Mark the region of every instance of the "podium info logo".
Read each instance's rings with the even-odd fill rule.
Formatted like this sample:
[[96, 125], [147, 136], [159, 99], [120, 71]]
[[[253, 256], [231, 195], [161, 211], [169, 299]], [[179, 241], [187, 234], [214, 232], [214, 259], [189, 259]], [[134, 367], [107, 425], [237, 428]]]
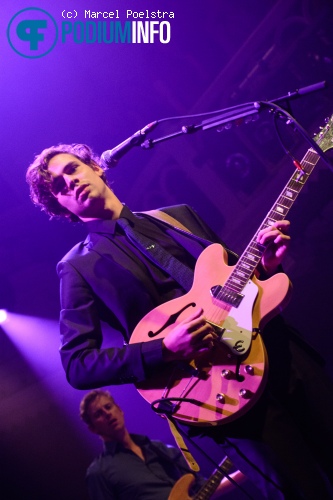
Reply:
[[39, 8], [32, 7], [23, 9], [14, 15], [10, 21], [7, 30], [7, 34], [8, 40], [13, 50], [20, 55], [27, 58], [39, 58], [44, 56], [50, 52], [55, 46], [58, 38], [58, 28], [56, 22], [50, 14], [44, 10]]

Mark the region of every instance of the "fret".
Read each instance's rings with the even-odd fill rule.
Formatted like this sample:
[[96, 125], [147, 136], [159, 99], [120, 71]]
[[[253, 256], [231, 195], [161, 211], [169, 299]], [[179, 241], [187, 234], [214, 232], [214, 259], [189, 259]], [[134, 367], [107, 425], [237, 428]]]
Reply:
[[293, 203], [294, 193], [297, 197], [297, 193], [295, 194], [295, 192], [290, 193], [286, 194], [283, 192], [280, 197], [278, 201], [279, 202], [280, 200], [282, 204], [285, 204], [285, 206], [290, 207]]
[[290, 209], [292, 205], [292, 203], [288, 203], [289, 200], [285, 199], [287, 200], [281, 200], [282, 203], [278, 203], [283, 207], [284, 212], [288, 212]]
[[255, 260], [255, 256], [253, 254], [249, 253], [247, 253], [244, 257], [248, 259], [253, 261]]
[[301, 171], [297, 172], [296, 171], [295, 180], [298, 183], [304, 184], [306, 181], [308, 176], [307, 175], [307, 174]]
[[[258, 259], [251, 261], [250, 263], [246, 262], [249, 265], [248, 274], [251, 275], [256, 266], [258, 262]], [[235, 273], [237, 268], [238, 270], [238, 265], [237, 264], [235, 271], [234, 271]]]
[[222, 479], [232, 471], [233, 465], [229, 458], [225, 457], [223, 461], [219, 464], [219, 468], [215, 470], [212, 475], [201, 488], [194, 496], [192, 500], [208, 500], [211, 496], [216, 490]]
[[225, 288], [240, 293], [246, 285], [248, 281], [251, 277], [265, 250], [265, 246], [258, 244], [256, 240], [260, 230], [273, 226], [278, 220], [284, 220], [301, 190], [319, 159], [319, 155], [312, 149], [309, 149], [300, 163], [300, 168], [297, 168], [290, 179], [275, 203], [267, 215], [254, 237], [241, 256], [233, 271], [226, 282]]
[[247, 275], [248, 274], [240, 270], [238, 270], [237, 269], [236, 274], [241, 277], [246, 277]]
[[289, 208], [291, 207], [293, 203], [292, 204], [292, 200], [291, 200], [287, 197], [283, 195], [281, 195], [281, 203], [284, 207]]
[[[236, 292], [238, 293], [242, 288], [237, 287], [235, 283], [233, 283], [232, 279], [229, 279], [226, 283], [225, 289], [228, 290], [230, 290], [232, 292]], [[226, 298], [227, 300], [227, 297]]]
[[[288, 207], [285, 207], [281, 204], [279, 203], [272, 207], [272, 212], [270, 213], [276, 214], [279, 216], [284, 215]], [[273, 216], [276, 217], [276, 215]], [[268, 214], [270, 215], [272, 214]]]
[[246, 284], [247, 280], [246, 278], [245, 280], [243, 276], [242, 278], [235, 282], [234, 282], [237, 287], [237, 284], [240, 284], [241, 286], [240, 290], [241, 288], [242, 290], [242, 287]]
[[233, 286], [233, 290], [231, 290], [237, 294], [240, 294], [242, 291], [248, 280], [244, 280], [238, 283], [232, 283]]
[[260, 243], [253, 239], [248, 246], [255, 250], [259, 250], [260, 251], [264, 249], [265, 248], [264, 245], [260, 244]]
[[313, 163], [308, 161], [304, 159], [303, 159], [302, 163], [307, 163], [311, 165], [315, 166], [316, 163]]
[[234, 277], [230, 280], [235, 284], [239, 284], [240, 282], [240, 280]]
[[260, 259], [261, 253], [261, 252], [259, 248], [251, 247], [250, 246], [251, 253], [254, 258], [258, 257], [258, 255]]
[[232, 279], [232, 283], [237, 286], [239, 284], [240, 284], [244, 286], [247, 280], [245, 276], [245, 278], [244, 280], [244, 276], [240, 277], [237, 277], [235, 274], [236, 274], [235, 272], [233, 276]]
[[277, 222], [276, 221], [276, 217], [277, 213], [278, 212], [274, 211], [274, 206], [269, 213], [268, 216], [269, 220], [273, 220], [273, 223]]
[[294, 197], [294, 195], [296, 192], [289, 187], [287, 187], [283, 196], [284, 196], [291, 199], [292, 201]]
[[279, 213], [283, 215], [285, 212], [284, 207], [280, 205], [278, 205], [274, 208], [274, 212]]
[[231, 282], [228, 283], [228, 289], [234, 293], [239, 294], [242, 290], [244, 287], [245, 283], [243, 284], [238, 283], [238, 284], [231, 281]]
[[305, 181], [306, 183], [307, 178], [305, 174], [299, 171], [298, 170], [295, 174], [295, 179], [293, 179], [295, 182], [300, 184], [304, 185]]
[[[234, 284], [231, 278], [229, 278], [229, 279], [226, 283], [225, 287], [223, 289], [223, 294], [227, 294], [230, 292], [236, 292], [238, 293], [239, 288], [237, 287], [235, 283]], [[221, 296], [220, 297], [221, 299]]]
[[[290, 207], [291, 206], [287, 204], [288, 200], [287, 198], [285, 202], [284, 200], [279, 201], [278, 206], [279, 207], [281, 207], [281, 210], [284, 211], [284, 209], [289, 209]], [[287, 203], [285, 206], [284, 203]]]

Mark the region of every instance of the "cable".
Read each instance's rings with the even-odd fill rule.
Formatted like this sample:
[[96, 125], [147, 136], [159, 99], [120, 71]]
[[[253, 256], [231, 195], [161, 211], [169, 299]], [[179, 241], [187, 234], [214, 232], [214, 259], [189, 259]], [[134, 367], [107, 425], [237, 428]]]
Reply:
[[250, 103], [244, 103], [230, 107], [210, 112], [201, 113], [190, 115], [177, 116], [164, 118], [157, 120], [158, 123], [160, 123], [168, 121], [184, 119], [191, 118], [195, 118], [208, 116], [212, 116], [216, 114], [221, 113], [228, 111], [236, 110], [243, 107], [250, 106], [254, 104], [253, 102], [248, 102]]
[[166, 417], [170, 420], [171, 420], [176, 427], [178, 431], [184, 438], [188, 439], [195, 448], [209, 461], [213, 464], [215, 468], [222, 472], [227, 479], [237, 488], [244, 493], [245, 496], [251, 500], [255, 500], [244, 488], [226, 473], [224, 472], [223, 468], [221, 468], [219, 464], [218, 464], [201, 448], [200, 448], [198, 444], [180, 428], [176, 424], [175, 420], [168, 416]]
[[[267, 102], [260, 102], [259, 104], [272, 109], [275, 110], [275, 113], [280, 113], [288, 118], [289, 122], [293, 124], [303, 137], [311, 146], [317, 153], [333, 173], [333, 167], [330, 161], [325, 154], [318, 144], [311, 138], [303, 127], [298, 123], [296, 119], [285, 110], [279, 106], [275, 104]], [[278, 132], [277, 133], [278, 137], [285, 152], [292, 158], [293, 158], [290, 152], [286, 149]]]

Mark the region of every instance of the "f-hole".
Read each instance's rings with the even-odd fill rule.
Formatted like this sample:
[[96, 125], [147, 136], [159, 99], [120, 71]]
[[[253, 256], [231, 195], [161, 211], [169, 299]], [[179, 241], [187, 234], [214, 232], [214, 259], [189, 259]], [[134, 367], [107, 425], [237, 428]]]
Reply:
[[178, 318], [187, 308], [192, 307], [196, 307], [196, 303], [189, 303], [189, 304], [183, 307], [183, 308], [169, 316], [167, 320], [159, 330], [155, 332], [151, 331], [148, 332], [148, 338], [152, 338], [158, 335], [164, 331], [167, 327], [175, 323]]

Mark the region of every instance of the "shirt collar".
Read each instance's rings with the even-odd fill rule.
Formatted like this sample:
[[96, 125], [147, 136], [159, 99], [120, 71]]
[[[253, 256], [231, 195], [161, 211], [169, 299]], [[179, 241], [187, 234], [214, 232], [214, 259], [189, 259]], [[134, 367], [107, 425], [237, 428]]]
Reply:
[[[114, 235], [116, 228], [117, 219], [112, 220], [110, 219], [99, 219], [97, 220], [89, 221], [85, 223], [89, 233], [108, 233]], [[120, 214], [120, 218], [125, 218], [133, 222], [135, 221], [135, 216], [125, 204]]]
[[[115, 454], [117, 450], [125, 449], [122, 445], [115, 441], [107, 441], [109, 442], [104, 442], [104, 453], [107, 454], [113, 455]], [[147, 437], [142, 435], [130, 434], [134, 442], [141, 447], [148, 443], [149, 441]]]

